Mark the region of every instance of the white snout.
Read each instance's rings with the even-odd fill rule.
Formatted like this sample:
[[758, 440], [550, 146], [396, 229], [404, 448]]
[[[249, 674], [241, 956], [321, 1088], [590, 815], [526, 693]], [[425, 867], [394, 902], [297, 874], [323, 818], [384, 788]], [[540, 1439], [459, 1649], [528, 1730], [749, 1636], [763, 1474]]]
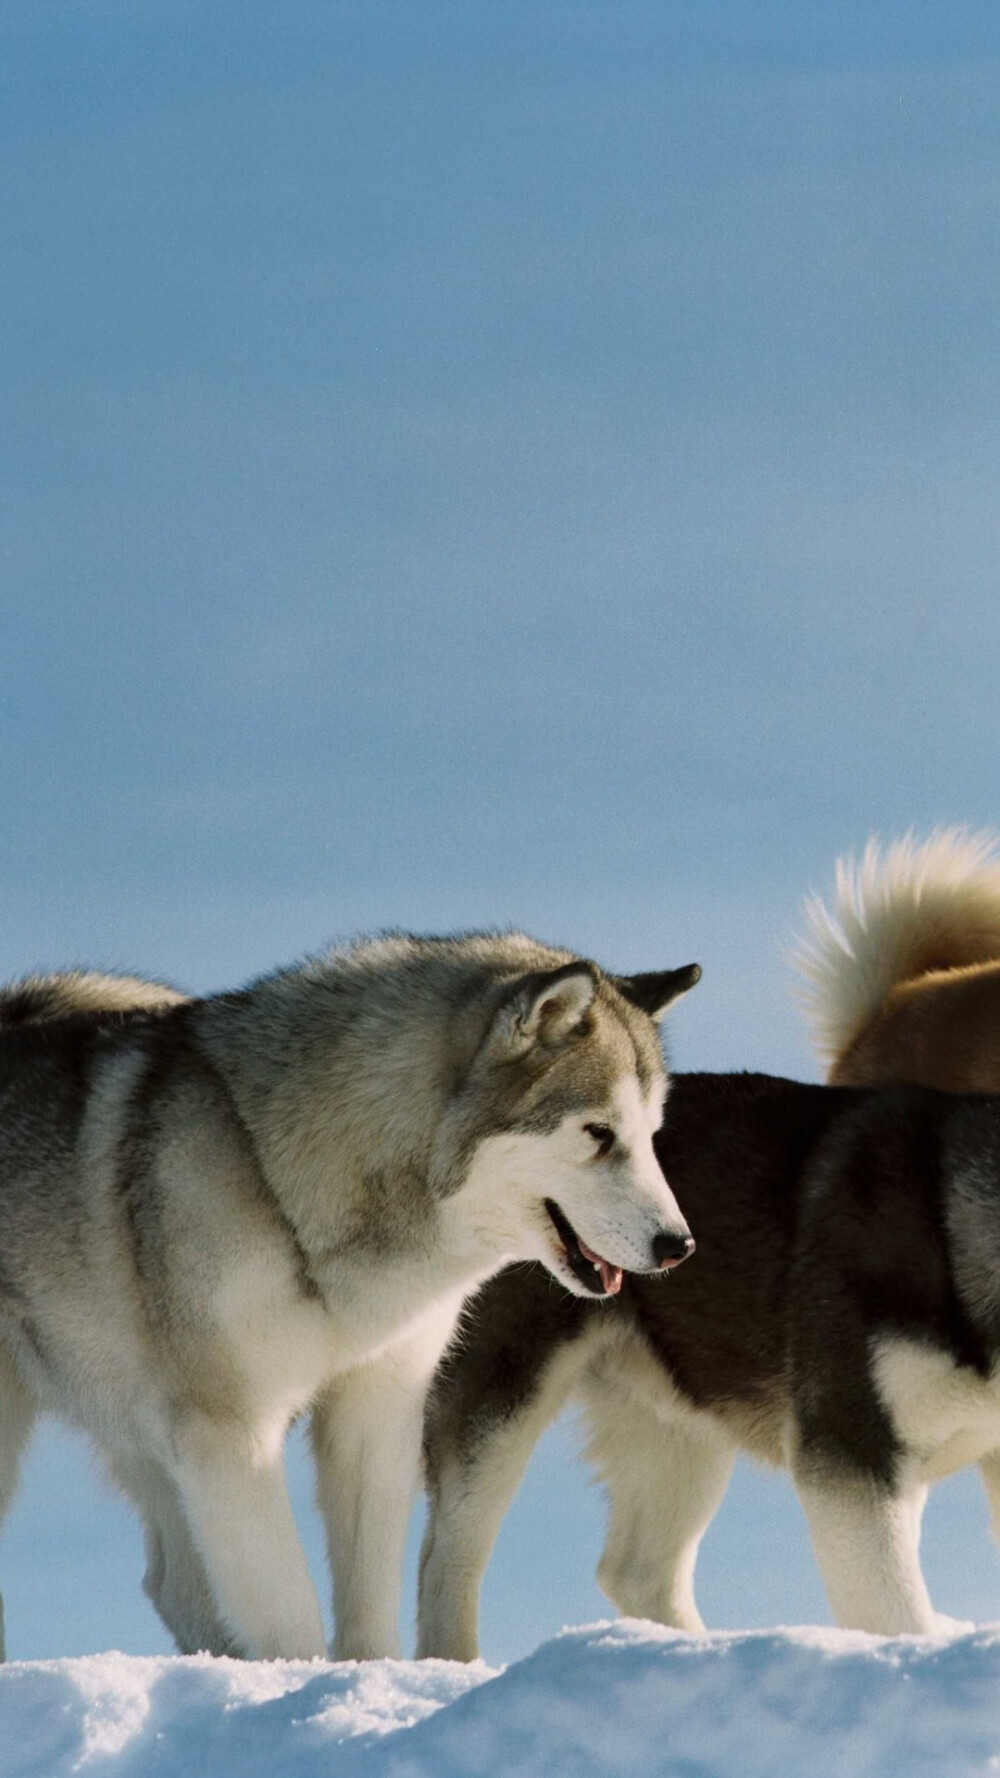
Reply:
[[657, 1269], [653, 1243], [660, 1234], [682, 1240], [691, 1236], [688, 1225], [657, 1163], [650, 1144], [648, 1156], [629, 1156], [624, 1161], [559, 1170], [558, 1177], [553, 1174], [548, 1195], [557, 1201], [581, 1240], [611, 1263], [629, 1271], [643, 1272]]
[[[655, 1081], [644, 1096], [633, 1077], [620, 1080], [610, 1113], [596, 1121], [615, 1136], [605, 1156], [582, 1166], [564, 1181], [562, 1207], [585, 1243], [624, 1270], [645, 1271], [659, 1269], [654, 1247], [659, 1236], [680, 1245], [692, 1241], [687, 1222], [656, 1158], [652, 1140], [661, 1123], [665, 1084], [662, 1079]], [[586, 1134], [591, 1121], [584, 1118], [582, 1131]]]
[[[612, 1103], [568, 1114], [551, 1133], [507, 1132], [483, 1140], [461, 1194], [481, 1240], [508, 1259], [539, 1259], [569, 1288], [581, 1294], [597, 1289], [613, 1295], [620, 1287], [622, 1271], [650, 1273], [684, 1258], [694, 1245], [685, 1219], [656, 1159], [652, 1138], [659, 1125], [663, 1098], [662, 1080], [643, 1098], [635, 1081], [622, 1083]], [[595, 1130], [613, 1138], [595, 1140]]]

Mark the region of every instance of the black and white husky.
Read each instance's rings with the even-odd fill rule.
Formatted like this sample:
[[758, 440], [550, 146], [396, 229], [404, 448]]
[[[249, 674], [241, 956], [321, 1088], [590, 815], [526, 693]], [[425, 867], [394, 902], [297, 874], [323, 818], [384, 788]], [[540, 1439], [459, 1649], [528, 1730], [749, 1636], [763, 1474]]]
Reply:
[[570, 1397], [582, 1404], [591, 1458], [610, 1496], [610, 1523], [598, 1580], [620, 1610], [694, 1631], [701, 1627], [692, 1585], [698, 1544], [721, 1500], [737, 1451], [791, 1468], [834, 1614], [840, 1624], [880, 1633], [931, 1632], [944, 1626], [927, 1597], [917, 1550], [927, 1484], [969, 1463], [979, 1463], [996, 1519], [1000, 1511], [1000, 1098], [947, 1096], [925, 1088], [837, 1089], [754, 1075], [680, 1074], [673, 1081], [655, 1150], [699, 1245], [693, 1262], [669, 1278], [627, 1277], [615, 1299], [598, 1303], [557, 1291], [537, 1266], [508, 1269], [482, 1288], [465, 1312], [462, 1334], [437, 1375], [427, 1409], [425, 1457], [430, 1506], [421, 1575], [420, 1652], [463, 1659], [476, 1656], [479, 1583], [501, 1520], [541, 1432]]
[[289, 1508], [282, 1466], [283, 1437], [293, 1416], [311, 1409], [319, 1488], [333, 1572], [337, 1654], [358, 1657], [395, 1652], [403, 1540], [417, 1478], [424, 1394], [467, 1292], [511, 1259], [538, 1260], [567, 1302], [616, 1292], [623, 1272], [675, 1266], [694, 1244], [653, 1154], [666, 1083], [653, 1019], [699, 972], [611, 978], [590, 962], [515, 934], [446, 938], [386, 937], [259, 981], [244, 991], [193, 1001], [150, 983], [80, 974], [27, 980], [0, 994], [0, 1511], [11, 1498], [22, 1449], [38, 1409], [57, 1412], [87, 1432], [147, 1528], [147, 1589], [180, 1647], [284, 1658], [323, 1655], [322, 1617]]

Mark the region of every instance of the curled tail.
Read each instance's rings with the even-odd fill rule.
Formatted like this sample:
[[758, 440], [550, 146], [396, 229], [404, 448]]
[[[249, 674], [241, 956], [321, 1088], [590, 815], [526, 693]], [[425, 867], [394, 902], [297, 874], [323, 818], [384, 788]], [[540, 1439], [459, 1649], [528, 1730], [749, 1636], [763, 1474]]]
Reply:
[[859, 861], [852, 854], [837, 861], [835, 890], [830, 907], [815, 894], [804, 905], [805, 930], [792, 955], [805, 984], [803, 1000], [816, 1046], [834, 1070], [878, 1014], [894, 986], [931, 972], [960, 968], [1000, 959], [1000, 842], [995, 834], [951, 828], [935, 830], [919, 844], [911, 833], [883, 848], [876, 838], [870, 839]]

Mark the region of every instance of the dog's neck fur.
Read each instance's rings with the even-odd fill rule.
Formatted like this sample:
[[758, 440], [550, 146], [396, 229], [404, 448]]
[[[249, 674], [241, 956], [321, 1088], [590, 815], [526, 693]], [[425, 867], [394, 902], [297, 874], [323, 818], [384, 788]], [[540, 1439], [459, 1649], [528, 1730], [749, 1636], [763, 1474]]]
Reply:
[[[264, 1180], [300, 1241], [317, 1281], [367, 1266], [371, 1252], [412, 1257], [422, 1250], [437, 1256], [431, 1269], [444, 1268], [444, 1287], [501, 1263], [508, 1249], [502, 1231], [491, 1226], [475, 1189], [444, 1200], [435, 1173], [435, 1137], [449, 1106], [456, 1064], [454, 1051], [475, 1047], [476, 1032], [454, 1032], [454, 1019], [444, 1015], [429, 1034], [425, 1007], [414, 1015], [403, 992], [390, 1010], [368, 1005], [350, 1020], [340, 1015], [332, 982], [318, 974], [291, 998], [278, 977], [267, 997], [268, 1066], [259, 1061], [260, 1001], [254, 1014], [254, 1043], [243, 1042], [244, 1010], [237, 998], [203, 1003], [196, 1014], [199, 1037], [228, 1090], [249, 1133]], [[301, 1106], [319, 1104], [323, 1114], [303, 1118]], [[332, 1153], [337, 1156], [336, 1190], [330, 1175]], [[301, 1090], [311, 1080], [314, 1092]]]

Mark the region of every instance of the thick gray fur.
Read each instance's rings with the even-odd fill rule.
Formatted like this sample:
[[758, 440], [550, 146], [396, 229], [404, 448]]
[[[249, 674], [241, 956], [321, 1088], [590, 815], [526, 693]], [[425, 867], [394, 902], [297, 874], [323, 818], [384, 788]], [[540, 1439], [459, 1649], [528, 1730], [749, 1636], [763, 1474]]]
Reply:
[[[319, 1496], [333, 1571], [337, 1654], [356, 1657], [396, 1652], [401, 1550], [417, 1475], [423, 1396], [467, 1293], [511, 1258], [538, 1258], [570, 1291], [584, 1292], [545, 1206], [553, 1198], [583, 1241], [616, 1266], [655, 1270], [658, 1242], [688, 1233], [652, 1153], [665, 1080], [652, 1013], [691, 979], [607, 977], [595, 964], [513, 933], [436, 939], [389, 935], [270, 976], [239, 992], [194, 1000], [153, 983], [81, 972], [29, 978], [0, 991], [0, 1509], [7, 1507], [36, 1412], [53, 1411], [86, 1432], [145, 1522], [148, 1592], [181, 1647], [265, 1658], [322, 1655], [322, 1618], [287, 1502], [282, 1463], [283, 1436], [295, 1415], [311, 1410]], [[585, 1130], [614, 1122], [617, 1152], [604, 1159]]]

